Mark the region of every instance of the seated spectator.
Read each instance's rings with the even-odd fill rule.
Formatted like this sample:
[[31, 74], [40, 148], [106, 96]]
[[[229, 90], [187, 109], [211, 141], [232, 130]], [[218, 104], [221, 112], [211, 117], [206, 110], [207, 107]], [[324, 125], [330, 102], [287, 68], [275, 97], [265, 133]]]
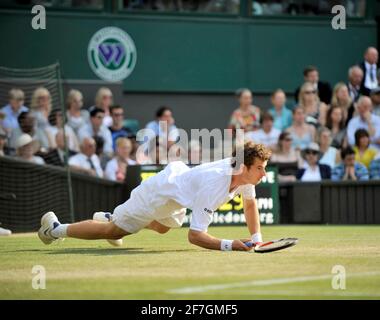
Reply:
[[172, 111], [169, 107], [163, 106], [157, 110], [156, 115], [156, 120], [150, 122], [146, 125], [146, 129], [154, 130], [153, 131], [156, 137], [165, 138], [168, 140], [168, 147], [175, 143], [179, 138], [179, 133], [177, 128], [174, 123], [175, 123], [172, 113]]
[[331, 146], [332, 139], [331, 135], [331, 131], [327, 128], [325, 127], [321, 127], [318, 132], [318, 136], [317, 140], [319, 145], [320, 151], [320, 156], [319, 163], [327, 165], [332, 169], [341, 161], [340, 157], [340, 153], [339, 150]]
[[271, 99], [273, 107], [269, 110], [269, 113], [273, 116], [274, 120], [274, 127], [279, 130], [282, 131], [286, 129], [291, 126], [292, 122], [292, 112], [287, 108], [285, 104], [286, 102], [286, 97], [285, 92], [281, 89], [277, 89], [272, 95]]
[[247, 140], [250, 140], [256, 143], [260, 143], [274, 150], [278, 142], [278, 139], [281, 133], [281, 131], [273, 127], [273, 116], [269, 113], [264, 113], [261, 119], [262, 128], [258, 130], [248, 132], [245, 136]]
[[235, 132], [237, 129], [241, 129], [245, 131], [245, 132], [258, 130], [260, 127], [260, 119], [261, 113], [260, 108], [252, 104], [253, 100], [252, 96], [252, 92], [248, 89], [239, 89], [236, 94], [239, 101], [239, 106], [232, 114], [228, 128], [233, 130], [233, 134], [235, 137]]
[[368, 47], [364, 54], [364, 61], [360, 65], [363, 71], [363, 77], [361, 86], [361, 90], [363, 94], [369, 96], [370, 90], [375, 88], [378, 86], [377, 75], [378, 52], [378, 50], [374, 47]]
[[321, 125], [324, 126], [326, 122], [327, 106], [324, 102], [321, 102], [318, 96], [317, 90], [314, 88], [313, 84], [309, 82], [305, 82], [301, 87], [299, 94], [298, 102], [298, 106], [304, 110], [306, 118], [306, 123], [313, 125], [317, 127]]
[[95, 153], [98, 157], [100, 161], [101, 167], [103, 170], [104, 172], [107, 163], [112, 159], [112, 156], [104, 152], [104, 139], [100, 136], [94, 136], [93, 138], [95, 141], [96, 145], [96, 149]]
[[342, 163], [338, 165], [332, 170], [332, 174], [331, 179], [334, 181], [341, 181], [354, 180], [352, 181], [361, 180], [368, 180], [369, 176], [368, 171], [365, 166], [355, 161], [355, 151], [349, 146], [346, 148], [342, 149], [341, 154]]
[[31, 104], [31, 111], [36, 120], [37, 127], [44, 130], [49, 125], [48, 118], [52, 108], [51, 96], [49, 90], [43, 87], [40, 87], [35, 90], [32, 95]]
[[369, 169], [369, 171], [370, 179], [375, 180], [380, 180], [380, 155], [379, 153], [371, 163]]
[[11, 89], [9, 92], [9, 103], [0, 110], [4, 115], [5, 117], [2, 123], [3, 128], [9, 135], [13, 129], [19, 128], [18, 117], [22, 112], [28, 111], [28, 108], [24, 104], [24, 92], [19, 89]]
[[122, 107], [117, 105], [116, 106], [112, 106], [110, 109], [110, 113], [113, 121], [112, 122], [112, 126], [108, 127], [111, 132], [113, 144], [113, 149], [116, 150], [116, 141], [119, 137], [132, 138], [134, 135], [132, 131], [128, 128], [124, 126], [124, 111]]
[[373, 111], [372, 111], [374, 115], [380, 116], [380, 87], [378, 87], [376, 88], [371, 90], [370, 96], [372, 103], [373, 107]]
[[349, 91], [349, 94], [351, 98], [354, 103], [358, 100], [361, 94], [364, 94], [361, 90], [361, 85], [363, 78], [364, 75], [362, 70], [359, 65], [355, 65], [351, 67], [350, 68], [348, 72], [348, 82], [347, 86]]
[[7, 142], [7, 134], [0, 126], [0, 156], [2, 156], [6, 155], [5, 147]]
[[12, 130], [11, 135], [9, 139], [9, 146], [11, 150], [16, 150], [16, 142], [19, 137], [24, 133], [26, 133], [33, 137], [33, 139], [38, 141], [40, 146], [40, 151], [47, 152], [51, 148], [53, 144], [52, 139], [53, 139], [49, 133], [46, 129], [42, 129], [37, 127], [35, 118], [30, 111], [25, 111], [20, 114], [18, 118], [19, 128]]
[[[49, 125], [46, 129], [52, 137], [55, 137], [57, 133], [60, 129], [63, 129], [63, 118], [61, 110], [57, 109], [53, 109], [48, 118], [49, 120]], [[65, 125], [64, 129], [67, 138], [68, 148], [73, 151], [78, 152], [79, 152], [79, 144], [78, 139], [74, 131], [71, 127], [66, 124]], [[54, 142], [51, 147], [56, 148], [55, 140], [54, 138]]]
[[289, 132], [292, 138], [292, 146], [299, 151], [305, 149], [311, 142], [315, 141], [316, 130], [314, 126], [310, 125], [305, 122], [305, 115], [304, 110], [300, 107], [296, 107], [293, 111], [293, 122], [292, 126], [285, 131]]
[[40, 157], [35, 155], [39, 148], [39, 144], [38, 141], [34, 140], [33, 139], [29, 134], [22, 134], [17, 138], [16, 145], [16, 155], [23, 160], [37, 164], [41, 165], [45, 164], [44, 160]]
[[94, 139], [90, 137], [85, 137], [82, 141], [80, 147], [81, 152], [69, 158], [69, 164], [72, 169], [92, 176], [99, 177], [103, 177], [103, 171], [101, 167], [99, 157], [95, 154], [96, 148], [96, 143]]
[[110, 180], [124, 182], [127, 168], [130, 165], [137, 165], [136, 161], [130, 159], [130, 154], [132, 150], [132, 142], [127, 138], [123, 137], [119, 137], [116, 141], [116, 155], [112, 160], [108, 161], [106, 166], [105, 173], [105, 177]]
[[304, 182], [319, 181], [326, 179], [331, 179], [331, 170], [328, 165], [320, 164], [318, 160], [320, 153], [319, 147], [317, 143], [313, 142], [308, 145], [308, 146], [303, 152], [303, 156], [305, 160], [304, 168], [300, 169], [297, 173], [297, 180], [304, 181]]
[[376, 149], [370, 147], [370, 139], [368, 131], [364, 129], [358, 129], [355, 133], [355, 145], [353, 148], [355, 152], [355, 161], [362, 164], [366, 166], [367, 170], [368, 169], [371, 162], [375, 157], [377, 153]]
[[83, 108], [83, 96], [81, 92], [77, 90], [73, 89], [69, 91], [67, 98], [67, 111], [66, 115], [67, 119], [67, 124], [73, 129], [76, 134], [78, 134], [80, 128], [89, 122], [89, 112]]
[[85, 138], [91, 137], [98, 136], [102, 137], [104, 141], [104, 153], [111, 157], [113, 154], [112, 140], [112, 136], [110, 130], [103, 124], [104, 116], [104, 112], [101, 108], [94, 107], [90, 109], [90, 122], [82, 127], [80, 129], [78, 133], [79, 141], [81, 141]]
[[[56, 148], [43, 155], [43, 158], [46, 164], [52, 165], [59, 166], [63, 167], [65, 165], [65, 161], [64, 157], [65, 153], [65, 147], [64, 134], [62, 129], [59, 129], [55, 136], [55, 138]], [[68, 149], [68, 158], [69, 158], [77, 153], [76, 152], [72, 150]], [[68, 137], [65, 138], [68, 140]]]
[[277, 148], [275, 149], [273, 153], [270, 161], [273, 163], [280, 163], [289, 164], [289, 170], [281, 170], [284, 171], [292, 171], [291, 174], [285, 174], [285, 172], [279, 172], [278, 178], [280, 182], [291, 181], [295, 181], [296, 179], [295, 173], [297, 173], [292, 169], [296, 167], [292, 164], [296, 163], [297, 167], [301, 167], [302, 163], [302, 158], [301, 160], [300, 152], [295, 150], [292, 146], [292, 138], [289, 132], [282, 132], [279, 137], [278, 142]]
[[103, 125], [107, 127], [107, 128], [111, 126], [112, 124], [112, 118], [110, 114], [110, 108], [113, 104], [113, 96], [112, 92], [109, 88], [105, 87], [101, 87], [97, 92], [96, 94], [94, 107], [101, 108], [104, 112], [104, 114]]
[[160, 165], [166, 165], [168, 162], [168, 153], [167, 149], [163, 146], [163, 142], [162, 141], [163, 139], [157, 136], [149, 141], [148, 146], [149, 147], [144, 150], [143, 148], [139, 148], [137, 153], [136, 156], [138, 164], [145, 165], [145, 164]]
[[347, 126], [348, 122], [351, 120], [355, 113], [355, 106], [353, 101], [349, 94], [348, 88], [346, 84], [342, 82], [340, 82], [335, 85], [333, 92], [333, 96], [331, 102], [331, 107], [339, 107], [342, 109], [345, 126]]
[[326, 126], [331, 132], [331, 137], [332, 139], [331, 146], [340, 150], [342, 148], [347, 146], [346, 128], [342, 108], [337, 106], [331, 106], [327, 113]]
[[[329, 83], [325, 82], [319, 80], [319, 73], [318, 69], [314, 66], [308, 66], [304, 69], [303, 74], [304, 78], [304, 82], [308, 82], [312, 84], [312, 89], [316, 91], [320, 101], [321, 101], [326, 105], [330, 103], [331, 99], [331, 87]], [[300, 88], [297, 88], [296, 92], [295, 93], [295, 98], [296, 102], [299, 102], [299, 96]]]
[[191, 140], [189, 143], [188, 157], [188, 161], [190, 165], [197, 165], [202, 163], [202, 146], [199, 140]]
[[359, 129], [365, 129], [369, 132], [371, 144], [371, 147], [375, 148], [380, 151], [380, 117], [375, 115], [371, 113], [372, 107], [372, 102], [370, 98], [366, 96], [361, 96], [358, 101], [357, 106], [358, 115], [352, 118], [349, 123], [347, 128], [347, 132], [348, 144], [352, 146], [355, 145], [355, 132]]

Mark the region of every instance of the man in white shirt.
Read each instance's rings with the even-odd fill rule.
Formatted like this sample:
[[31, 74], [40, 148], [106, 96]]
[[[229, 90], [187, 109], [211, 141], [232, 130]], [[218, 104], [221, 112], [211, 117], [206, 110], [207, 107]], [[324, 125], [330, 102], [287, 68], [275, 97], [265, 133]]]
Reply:
[[263, 145], [247, 142], [234, 153], [234, 157], [200, 165], [191, 169], [182, 162], [172, 162], [163, 170], [156, 175], [146, 180], [139, 186], [133, 190], [129, 200], [115, 208], [112, 216], [108, 213], [103, 213], [109, 222], [103, 222], [88, 220], [72, 224], [60, 224], [57, 218], [53, 212], [46, 213], [41, 220], [41, 227], [38, 233], [42, 242], [49, 244], [60, 238], [69, 237], [84, 239], [110, 239], [116, 241], [127, 235], [136, 233], [142, 229], [147, 228], [160, 233], [165, 233], [171, 229], [182, 225], [187, 208], [192, 209], [192, 214], [188, 238], [190, 243], [207, 249], [228, 251], [233, 250], [248, 251], [252, 249], [240, 240], [229, 240], [215, 238], [207, 233], [208, 226], [212, 222], [215, 210], [238, 194], [243, 196], [244, 213], [253, 244], [262, 243], [258, 208], [255, 196], [255, 187], [266, 174], [265, 169], [272, 152]]
[[270, 149], [274, 150], [278, 142], [278, 139], [281, 133], [281, 131], [273, 127], [274, 120], [273, 116], [269, 113], [264, 113], [261, 118], [262, 128], [255, 131], [251, 131], [246, 134], [246, 139], [258, 143], [263, 144]]
[[92, 138], [84, 138], [80, 146], [81, 152], [71, 157], [68, 162], [70, 167], [75, 170], [84, 173], [89, 174], [89, 175], [102, 178], [103, 176], [103, 171], [100, 164], [100, 161], [97, 155], [95, 154], [96, 146], [95, 140]]
[[104, 141], [103, 152], [107, 154], [108, 156], [112, 156], [113, 152], [113, 148], [112, 135], [109, 129], [103, 124], [103, 120], [105, 115], [104, 110], [96, 107], [92, 107], [90, 110], [90, 122], [80, 128], [78, 132], [78, 137], [81, 142], [84, 138], [97, 136], [102, 137]]
[[354, 146], [355, 144], [355, 132], [359, 129], [365, 129], [369, 132], [371, 144], [371, 147], [375, 148], [380, 151], [380, 117], [372, 113], [372, 102], [370, 98], [366, 96], [363, 96], [358, 99], [357, 106], [358, 115], [352, 118], [349, 122], [347, 128], [347, 136], [349, 145]]

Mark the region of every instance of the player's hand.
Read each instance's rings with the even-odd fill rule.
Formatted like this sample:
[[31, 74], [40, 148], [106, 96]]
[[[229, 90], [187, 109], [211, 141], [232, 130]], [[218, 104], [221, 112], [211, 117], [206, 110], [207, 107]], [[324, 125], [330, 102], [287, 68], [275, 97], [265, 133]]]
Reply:
[[242, 242], [243, 241], [238, 240], [234, 240], [232, 244], [232, 250], [235, 251], [250, 251], [252, 248], [253, 247], [249, 247]]

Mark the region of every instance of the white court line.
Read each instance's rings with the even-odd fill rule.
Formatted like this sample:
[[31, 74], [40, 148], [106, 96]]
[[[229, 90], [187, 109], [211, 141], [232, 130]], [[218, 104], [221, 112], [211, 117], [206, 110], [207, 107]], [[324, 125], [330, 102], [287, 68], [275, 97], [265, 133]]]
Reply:
[[[232, 291], [227, 294], [232, 295], [241, 295], [243, 294], [257, 296], [265, 296], [263, 295], [276, 296], [317, 296], [348, 297], [380, 297], [380, 293], [375, 293], [353, 292], [348, 292], [341, 290], [335, 290], [331, 292], [310, 292], [288, 291], [281, 290], [279, 291], [269, 290], [261, 291], [253, 290], [249, 290], [243, 291], [242, 289], [238, 291]], [[213, 294], [225, 294], [225, 292], [216, 292]]]
[[[180, 288], [167, 290], [168, 293], [181, 294], [198, 293], [217, 290], [222, 290], [226, 289], [247, 287], [258, 286], [269, 286], [279, 284], [283, 284], [303, 282], [323, 280], [328, 279], [332, 279], [333, 274], [329, 274], [329, 275], [309, 276], [286, 278], [282, 278], [261, 280], [257, 280], [245, 282], [241, 282], [221, 284], [201, 286], [197, 286], [187, 287]], [[367, 276], [380, 275], [380, 272], [367, 272], [365, 273], [361, 273], [347, 274], [346, 277], [354, 277]]]

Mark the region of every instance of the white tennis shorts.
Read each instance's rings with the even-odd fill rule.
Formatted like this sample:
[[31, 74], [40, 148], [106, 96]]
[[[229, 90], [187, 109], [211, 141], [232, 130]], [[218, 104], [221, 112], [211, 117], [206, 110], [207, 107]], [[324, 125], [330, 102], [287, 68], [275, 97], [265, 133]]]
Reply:
[[166, 204], [156, 209], [155, 212], [157, 216], [147, 213], [142, 212], [138, 214], [130, 213], [126, 207], [125, 203], [116, 207], [113, 213], [112, 221], [120, 228], [124, 230], [129, 233], [136, 233], [150, 224], [154, 220], [170, 228], [180, 228], [182, 225], [185, 218], [186, 212], [186, 208], [184, 208], [176, 202], [172, 200], [168, 200]]

